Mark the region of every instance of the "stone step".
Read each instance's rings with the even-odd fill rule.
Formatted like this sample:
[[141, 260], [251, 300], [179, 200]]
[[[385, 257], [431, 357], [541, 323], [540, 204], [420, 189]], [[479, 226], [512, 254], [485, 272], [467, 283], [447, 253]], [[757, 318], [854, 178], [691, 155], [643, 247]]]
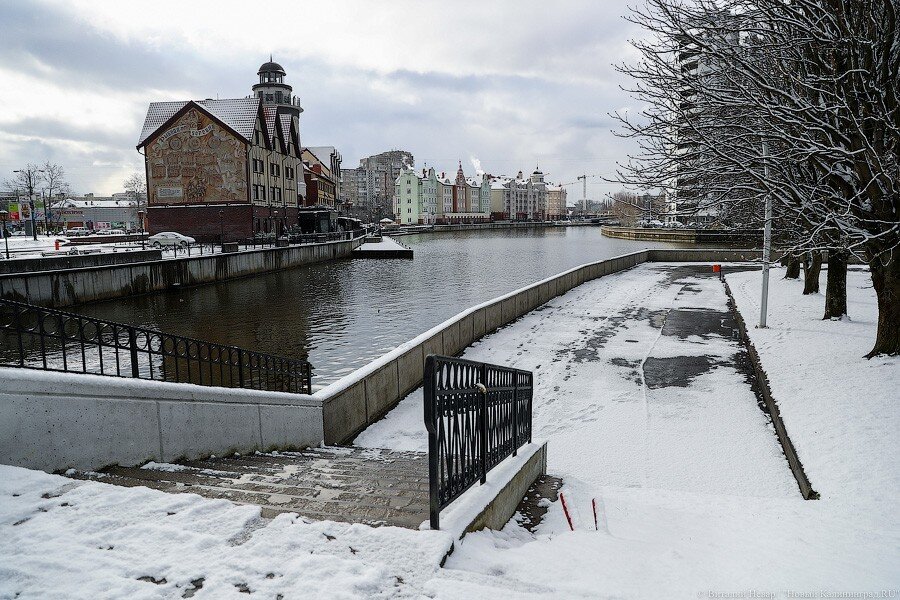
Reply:
[[77, 479], [88, 479], [123, 486], [144, 486], [172, 493], [195, 493], [206, 497], [259, 506], [263, 517], [268, 519], [285, 512], [297, 513], [303, 518], [416, 528], [428, 518], [429, 497], [428, 493], [427, 460], [425, 454], [356, 448], [330, 447], [291, 452], [221, 457], [179, 462], [175, 468], [152, 465], [141, 467], [109, 467], [100, 473], [70, 472], [70, 476]]

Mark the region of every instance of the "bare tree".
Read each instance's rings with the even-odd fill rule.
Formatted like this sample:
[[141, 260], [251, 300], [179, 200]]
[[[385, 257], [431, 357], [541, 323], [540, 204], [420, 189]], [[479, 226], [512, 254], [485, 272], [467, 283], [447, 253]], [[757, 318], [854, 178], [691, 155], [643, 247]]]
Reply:
[[48, 159], [42, 167], [43, 173], [43, 183], [46, 193], [47, 191], [44, 210], [45, 222], [45, 230], [49, 236], [51, 227], [56, 227], [60, 222], [60, 216], [56, 211], [51, 209], [55, 191], [57, 194], [68, 192], [69, 188], [65, 173], [64, 166], [55, 163], [51, 163]]
[[123, 181], [123, 186], [126, 191], [132, 193], [140, 199], [146, 196], [147, 188], [146, 180], [143, 174], [135, 172]]
[[876, 340], [870, 355], [900, 353], [900, 224], [898, 217], [900, 112], [897, 89], [900, 67], [896, 0], [648, 0], [628, 18], [644, 27], [649, 38], [635, 43], [642, 60], [620, 69], [634, 77], [633, 93], [648, 106], [640, 120], [620, 115], [625, 135], [637, 137], [642, 152], [620, 170], [619, 180], [629, 185], [670, 189], [694, 211], [714, 208], [721, 214], [738, 214], [744, 223], [760, 223], [759, 208], [767, 197], [775, 203], [780, 245], [795, 255], [829, 250], [826, 318], [846, 313], [846, 257], [856, 255], [868, 262], [878, 299], [879, 319]]

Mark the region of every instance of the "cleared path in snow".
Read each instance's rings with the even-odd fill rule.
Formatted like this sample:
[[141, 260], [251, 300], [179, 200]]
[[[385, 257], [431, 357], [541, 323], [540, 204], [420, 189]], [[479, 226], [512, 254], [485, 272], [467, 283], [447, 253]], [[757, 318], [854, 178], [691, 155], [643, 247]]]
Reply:
[[[626, 272], [589, 282], [548, 303], [466, 349], [463, 357], [535, 371], [535, 437], [549, 439], [549, 474], [594, 486], [634, 487], [749, 496], [796, 497], [799, 493], [766, 415], [760, 409], [750, 383], [746, 352], [732, 337], [732, 323], [722, 285], [706, 266], [646, 264]], [[355, 445], [403, 450], [427, 450], [420, 389], [357, 438]]]

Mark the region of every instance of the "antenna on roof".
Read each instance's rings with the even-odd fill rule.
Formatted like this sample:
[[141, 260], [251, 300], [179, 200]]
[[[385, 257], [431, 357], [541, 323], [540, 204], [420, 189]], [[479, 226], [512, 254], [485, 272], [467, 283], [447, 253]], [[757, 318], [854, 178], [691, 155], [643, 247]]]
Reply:
[[270, 53], [270, 61], [268, 62], [273, 62], [273, 56], [271, 52]]

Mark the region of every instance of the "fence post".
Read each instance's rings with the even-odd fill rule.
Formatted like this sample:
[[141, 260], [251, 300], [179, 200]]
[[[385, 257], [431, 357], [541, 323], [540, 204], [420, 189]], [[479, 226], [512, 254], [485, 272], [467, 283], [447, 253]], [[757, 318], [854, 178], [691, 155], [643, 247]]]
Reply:
[[488, 443], [487, 444], [488, 426], [487, 393], [487, 364], [482, 364], [480, 368], [480, 378], [481, 378], [479, 410], [480, 416], [479, 422], [480, 436], [480, 459], [481, 473], [480, 484], [486, 483]]
[[436, 422], [438, 418], [435, 395], [435, 361], [434, 356], [428, 355], [425, 360], [423, 378], [424, 418], [428, 439], [429, 500], [430, 526], [432, 530], [439, 530], [440, 496], [440, 486], [439, 455]]
[[139, 378], [137, 343], [137, 338], [135, 328], [129, 328], [128, 332], [132, 378]]
[[243, 350], [238, 348], [238, 356], [239, 378], [239, 385], [242, 389], [244, 386], [243, 360]]
[[518, 401], [518, 378], [519, 374], [518, 371], [513, 371], [513, 375], [514, 381], [512, 413], [513, 413], [512, 419], [513, 423], [513, 450], [512, 455], [517, 457], [517, 450], [519, 445], [518, 438], [518, 414], [519, 410]]

